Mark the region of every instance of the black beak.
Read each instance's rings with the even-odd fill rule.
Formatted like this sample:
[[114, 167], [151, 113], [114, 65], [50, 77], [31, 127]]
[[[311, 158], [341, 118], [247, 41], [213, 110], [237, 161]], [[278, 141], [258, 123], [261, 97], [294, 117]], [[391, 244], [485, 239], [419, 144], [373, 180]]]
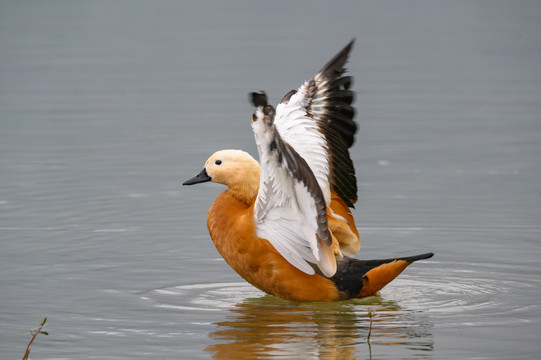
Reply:
[[185, 185], [191, 185], [195, 184], [200, 183], [211, 181], [211, 177], [207, 174], [205, 167], [201, 172], [194, 177], [187, 180], [182, 184]]

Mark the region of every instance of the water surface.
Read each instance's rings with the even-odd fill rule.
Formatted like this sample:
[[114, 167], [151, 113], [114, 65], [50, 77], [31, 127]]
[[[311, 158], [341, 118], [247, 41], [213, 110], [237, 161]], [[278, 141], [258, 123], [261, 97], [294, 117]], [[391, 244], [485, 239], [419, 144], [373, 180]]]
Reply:
[[[31, 352], [34, 359], [206, 358], [361, 359], [475, 358], [532, 359], [540, 353], [541, 195], [541, 8], [537, 2], [341, 2], [333, 5], [322, 2], [221, 2], [41, 1], [0, 3], [0, 352], [7, 359], [22, 357], [29, 338], [27, 332], [47, 316], [49, 336], [39, 336]], [[256, 155], [249, 123], [252, 111], [246, 93], [264, 88], [274, 102], [307, 79], [354, 36], [357, 40], [348, 69], [356, 81], [359, 134], [351, 153], [358, 172], [359, 200], [354, 213], [362, 239], [362, 259], [436, 252], [435, 258], [412, 265], [378, 297], [332, 304], [299, 304], [268, 297], [244, 282], [225, 264], [211, 243], [204, 223], [207, 208], [223, 188], [212, 183], [181, 189], [181, 182], [199, 172], [208, 155], [221, 148], [242, 148]]]

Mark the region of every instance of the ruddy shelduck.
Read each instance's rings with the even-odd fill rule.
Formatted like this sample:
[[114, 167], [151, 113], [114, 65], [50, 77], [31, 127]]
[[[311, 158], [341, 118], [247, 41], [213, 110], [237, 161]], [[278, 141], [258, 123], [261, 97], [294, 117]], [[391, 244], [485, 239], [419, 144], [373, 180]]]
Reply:
[[343, 76], [348, 57], [353, 45], [353, 40], [298, 90], [287, 93], [275, 110], [267, 101], [265, 93], [252, 93], [250, 97], [255, 109], [251, 122], [260, 159], [259, 163], [246, 152], [239, 150], [222, 150], [215, 153], [207, 160], [203, 169], [198, 175], [186, 181], [184, 186], [211, 181], [225, 185], [227, 189], [218, 196], [208, 211], [207, 224], [210, 235], [218, 251], [232, 268], [249, 283], [268, 294], [296, 301], [335, 301], [377, 295], [382, 288], [397, 276], [412, 262], [433, 257], [433, 252], [415, 256], [377, 260], [358, 260], [352, 258], [360, 249], [360, 238], [350, 209], [357, 200], [357, 187], [354, 167], [349, 153], [357, 128], [354, 118], [352, 80], [351, 76]]

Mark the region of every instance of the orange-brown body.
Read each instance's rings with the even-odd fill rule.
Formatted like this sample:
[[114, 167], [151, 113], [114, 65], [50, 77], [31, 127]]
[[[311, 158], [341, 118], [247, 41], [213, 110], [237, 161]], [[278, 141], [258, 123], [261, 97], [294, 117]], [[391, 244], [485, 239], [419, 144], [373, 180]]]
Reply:
[[[299, 270], [283, 258], [274, 248], [268, 240], [260, 238], [255, 235], [255, 226], [253, 222], [253, 202], [245, 198], [240, 201], [235, 190], [229, 189], [219, 195], [210, 208], [207, 217], [207, 224], [212, 239], [217, 249], [228, 264], [242, 277], [251, 284], [264, 292], [283, 298], [298, 301], [336, 301], [354, 297], [362, 297], [377, 295], [379, 290], [398, 275], [410, 262], [402, 260], [393, 261], [380, 265], [364, 274], [359, 274], [357, 282], [362, 283], [362, 289], [353, 297], [344, 291], [339, 289], [333, 280], [317, 274], [309, 275]], [[331, 207], [335, 213], [347, 219], [350, 230], [359, 236], [348, 208], [339, 198], [333, 197]], [[341, 223], [341, 228], [332, 236], [340, 243], [340, 238], [335, 236], [343, 233], [351, 237]], [[333, 229], [333, 221], [329, 219], [329, 229]]]
[[359, 260], [351, 258], [360, 250], [360, 237], [350, 210], [357, 200], [357, 183], [349, 149], [354, 142], [357, 125], [353, 119], [355, 112], [353, 105], [354, 93], [351, 89], [351, 76], [343, 76], [347, 60], [353, 45], [353, 40], [339, 52], [313, 77], [298, 89], [288, 92], [276, 109], [270, 104], [264, 92], [249, 94], [255, 109], [251, 121], [261, 165], [249, 154], [240, 150], [219, 150], [209, 157], [201, 173], [183, 183], [189, 185], [212, 181], [229, 187], [218, 197], [208, 211], [207, 224], [212, 240], [225, 261], [247, 281], [264, 292], [283, 298], [299, 301], [333, 301], [374, 295], [414, 261], [432, 257], [432, 253], [395, 259]]
[[255, 236], [255, 226], [253, 222], [253, 205], [248, 205], [238, 200], [229, 189], [218, 196], [210, 208], [207, 217], [207, 224], [212, 239], [217, 249], [228, 264], [242, 277], [252, 285], [265, 292], [282, 298], [300, 301], [332, 301], [340, 299], [340, 295], [332, 281], [318, 275], [309, 275], [297, 269], [282, 257], [267, 240]]

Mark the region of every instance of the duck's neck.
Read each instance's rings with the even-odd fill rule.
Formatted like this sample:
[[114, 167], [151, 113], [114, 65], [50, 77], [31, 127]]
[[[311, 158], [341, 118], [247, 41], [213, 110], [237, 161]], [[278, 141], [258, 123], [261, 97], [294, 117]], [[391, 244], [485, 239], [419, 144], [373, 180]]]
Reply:
[[254, 205], [259, 189], [260, 169], [257, 163], [249, 169], [245, 169], [236, 173], [231, 182], [227, 184], [229, 188], [227, 191], [233, 196], [240, 201], [248, 206]]
[[259, 179], [256, 181], [245, 182], [229, 187], [227, 191], [234, 197], [243, 203], [248, 207], [254, 204], [257, 197], [259, 186]]

